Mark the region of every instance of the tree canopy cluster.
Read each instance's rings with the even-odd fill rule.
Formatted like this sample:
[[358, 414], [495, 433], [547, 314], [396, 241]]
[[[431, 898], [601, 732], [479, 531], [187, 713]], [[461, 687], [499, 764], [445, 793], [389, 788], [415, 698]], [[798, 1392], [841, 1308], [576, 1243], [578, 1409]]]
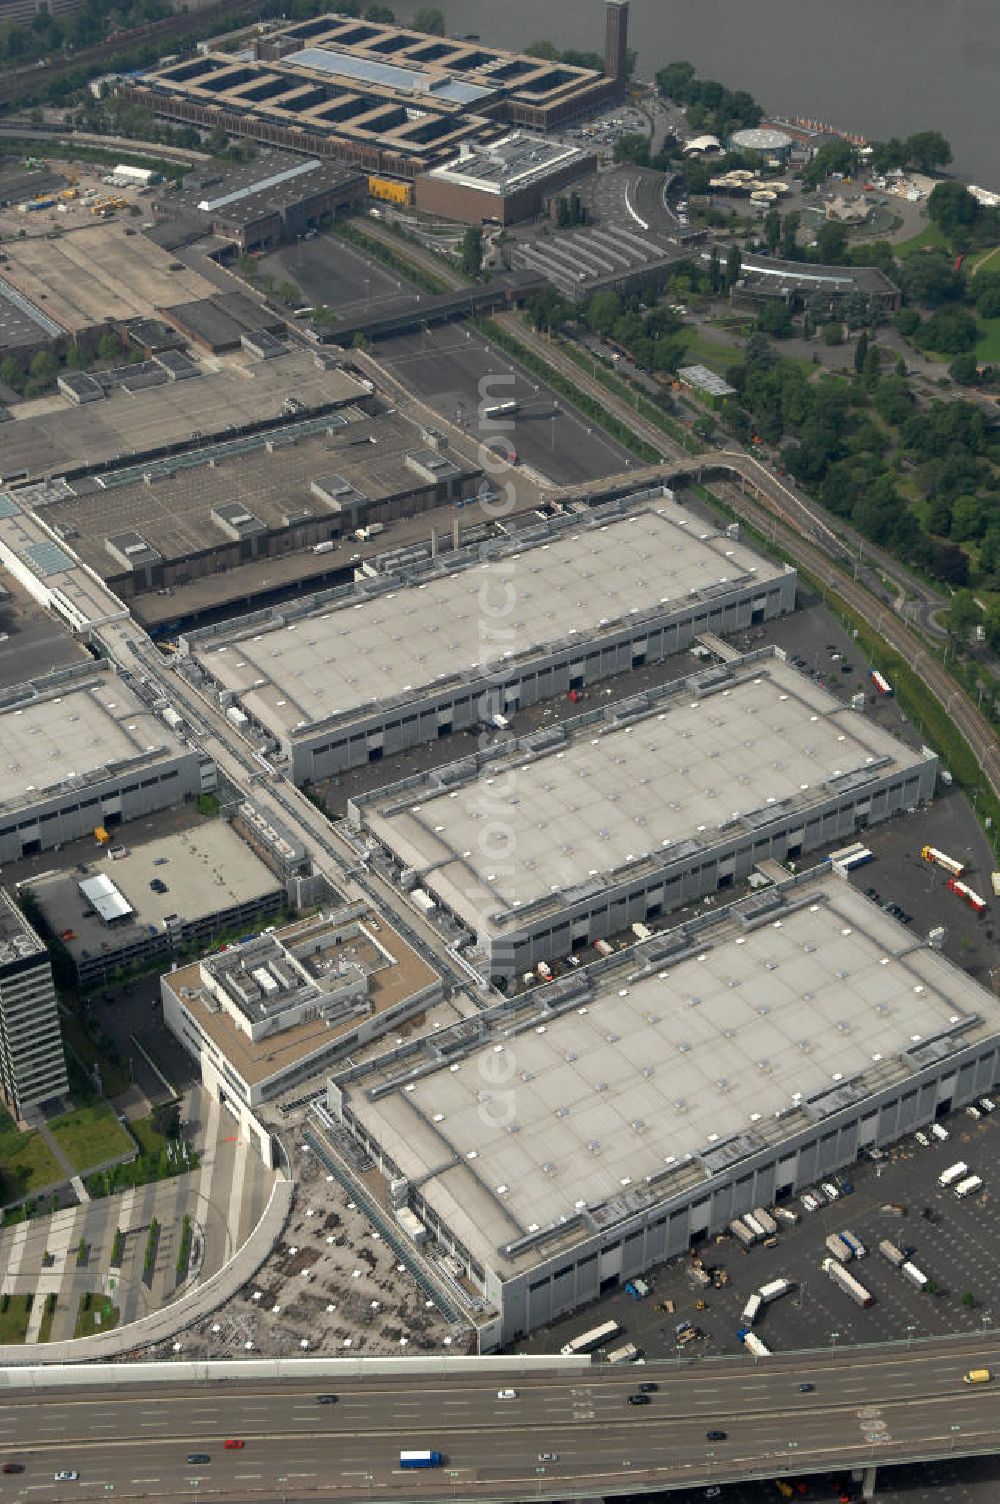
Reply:
[[[828, 374], [815, 379], [801, 364], [777, 360], [769, 342], [758, 334], [748, 341], [744, 360], [727, 370], [727, 378], [739, 394], [723, 408], [723, 419], [744, 441], [755, 436], [780, 449], [790, 475], [813, 491], [830, 511], [846, 518], [875, 543], [921, 565], [951, 585], [964, 585], [969, 579], [969, 554], [960, 544], [978, 543], [981, 567], [987, 574], [1000, 570], [1000, 437], [981, 408], [965, 401], [937, 402], [919, 411], [904, 375], [883, 373], [880, 351], [864, 336], [856, 348], [855, 381]], [[903, 474], [911, 480], [905, 491], [901, 487]]]
[[738, 129], [756, 126], [763, 117], [763, 110], [746, 90], [732, 91], [716, 81], [699, 79], [693, 65], [683, 60], [666, 66], [655, 75], [659, 93], [685, 107], [689, 123], [695, 129], [715, 134], [722, 140]]

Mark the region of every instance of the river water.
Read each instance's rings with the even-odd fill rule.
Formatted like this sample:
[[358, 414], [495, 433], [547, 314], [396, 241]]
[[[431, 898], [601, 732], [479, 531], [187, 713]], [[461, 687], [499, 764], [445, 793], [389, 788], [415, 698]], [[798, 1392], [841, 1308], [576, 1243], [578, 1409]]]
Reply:
[[[1000, 192], [1000, 0], [741, 0], [631, 0], [630, 43], [638, 51], [640, 76], [650, 78], [664, 63], [687, 58], [702, 74], [750, 91], [768, 111], [812, 118], [876, 139], [927, 128], [941, 130], [953, 145], [954, 172]], [[603, 51], [603, 5], [600, 0], [440, 0], [450, 35], [478, 32], [484, 42], [517, 49], [543, 37], [560, 46]]]

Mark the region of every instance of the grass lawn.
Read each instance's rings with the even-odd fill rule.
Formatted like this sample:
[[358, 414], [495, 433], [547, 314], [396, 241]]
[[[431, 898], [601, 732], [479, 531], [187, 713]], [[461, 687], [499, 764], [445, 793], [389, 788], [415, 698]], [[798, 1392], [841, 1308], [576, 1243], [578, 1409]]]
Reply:
[[974, 259], [969, 273], [974, 276], [983, 270], [1000, 271], [1000, 245], [990, 250], [979, 253]]
[[166, 1136], [155, 1128], [151, 1118], [147, 1118], [131, 1122], [130, 1129], [139, 1144], [143, 1154], [156, 1155], [165, 1151], [169, 1141]]
[[685, 342], [684, 365], [701, 363], [723, 376], [728, 366], [740, 363], [742, 352], [741, 347], [715, 340], [687, 326], [682, 330]]
[[6, 1311], [0, 1311], [0, 1344], [24, 1342], [30, 1314], [26, 1295], [10, 1295]]
[[106, 1103], [97, 1103], [53, 1119], [48, 1125], [76, 1171], [83, 1171], [129, 1151], [132, 1147], [131, 1141], [118, 1122], [112, 1109]]
[[983, 331], [974, 348], [974, 352], [978, 361], [994, 364], [1000, 364], [1000, 317], [980, 320], [980, 326]]
[[118, 1324], [120, 1319], [120, 1309], [112, 1305], [111, 1301], [100, 1292], [89, 1297], [85, 1294], [81, 1296], [74, 1334], [75, 1339], [113, 1330]]
[[929, 223], [922, 230], [912, 237], [895, 245], [894, 250], [897, 255], [904, 259], [915, 252], [931, 247], [947, 248], [947, 242], [937, 224]]
[[0, 1178], [4, 1199], [13, 1199], [49, 1184], [57, 1183], [64, 1178], [64, 1173], [47, 1146], [36, 1132], [20, 1132], [6, 1113], [0, 1113]]

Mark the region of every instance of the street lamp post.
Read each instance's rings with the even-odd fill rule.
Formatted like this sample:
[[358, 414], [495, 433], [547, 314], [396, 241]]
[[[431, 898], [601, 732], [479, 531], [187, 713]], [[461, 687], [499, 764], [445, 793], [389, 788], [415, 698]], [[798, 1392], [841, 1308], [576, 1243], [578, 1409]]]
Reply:
[[835, 1349], [837, 1341], [840, 1335], [839, 1331], [831, 1331], [830, 1338], [831, 1347]]
[[913, 1334], [916, 1329], [915, 1325], [911, 1324], [907, 1324], [906, 1328], [907, 1336], [907, 1348], [909, 1349], [912, 1343]]

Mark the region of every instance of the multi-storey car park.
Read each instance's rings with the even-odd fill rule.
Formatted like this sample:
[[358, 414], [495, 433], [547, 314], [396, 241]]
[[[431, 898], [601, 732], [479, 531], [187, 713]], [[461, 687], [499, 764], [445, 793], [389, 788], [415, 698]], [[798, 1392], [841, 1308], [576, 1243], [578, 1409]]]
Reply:
[[431, 1237], [461, 1276], [454, 1286], [478, 1328], [481, 1351], [495, 1351], [719, 1231], [736, 1215], [784, 1199], [817, 1178], [851, 1164], [862, 1149], [883, 1146], [992, 1088], [1000, 1075], [1000, 1005], [997, 998], [834, 874], [809, 872], [719, 911], [710, 910], [662, 935], [332, 1077], [326, 1104], [381, 1170], [398, 1217], [413, 1237]]
[[90, 467], [12, 492], [11, 503], [32, 506], [41, 522], [148, 625], [208, 608], [245, 609], [312, 580], [315, 585], [350, 568], [350, 551], [335, 547], [364, 524], [391, 521], [472, 496], [482, 481], [482, 470], [445, 446], [438, 434], [397, 413], [370, 411], [371, 385], [344, 371], [326, 388], [333, 398], [316, 409], [255, 424], [231, 435], [208, 435], [130, 460]]
[[74, 967], [78, 983], [85, 988], [105, 982], [111, 977], [159, 963], [166, 966], [173, 954], [261, 924], [287, 906], [286, 887], [225, 820], [212, 820], [150, 842], [124, 844], [128, 833], [110, 849], [105, 845], [98, 856], [69, 870], [54, 870], [30, 880], [30, 889], [51, 934], [58, 936]]
[[555, 727], [351, 800], [349, 816], [390, 854], [405, 882], [461, 923], [491, 976], [508, 984], [537, 965], [565, 959], [635, 924], [647, 925], [691, 900], [731, 888], [767, 859], [794, 859], [933, 798], [938, 760], [927, 751], [914, 751], [785, 663], [781, 650], [766, 650], [673, 682], [624, 702], [604, 706]]
[[[238, 56], [217, 49], [131, 77], [120, 86], [120, 93], [166, 119], [181, 120], [320, 155], [335, 155], [371, 171], [409, 180], [456, 155], [462, 142], [484, 142], [502, 135], [504, 123], [545, 130], [598, 110], [622, 94], [625, 78], [374, 22], [360, 21], [330, 14], [243, 38]], [[617, 35], [613, 63], [621, 54]]]
[[701, 631], [733, 632], [784, 614], [794, 608], [796, 575], [788, 566], [774, 564], [691, 513], [662, 487], [530, 526], [523, 533], [429, 558], [330, 593], [319, 609], [285, 610], [279, 622], [262, 616], [190, 634], [179, 645], [214, 686], [232, 721], [270, 740], [297, 784], [316, 781], [485, 722], [504, 722], [504, 713], [679, 652]]
[[7, 862], [64, 844], [102, 828], [106, 830], [214, 789], [217, 779], [215, 763], [183, 741], [108, 667], [91, 663], [57, 672], [7, 692], [0, 707], [0, 862]]

